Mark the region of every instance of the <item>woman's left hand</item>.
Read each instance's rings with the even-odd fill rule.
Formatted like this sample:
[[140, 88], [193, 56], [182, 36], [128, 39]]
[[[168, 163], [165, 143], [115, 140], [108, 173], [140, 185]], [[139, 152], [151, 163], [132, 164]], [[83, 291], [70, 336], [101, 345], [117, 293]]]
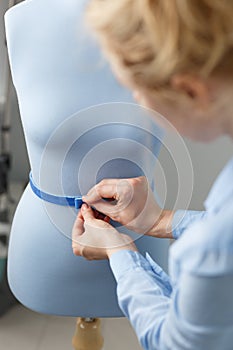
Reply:
[[124, 234], [120, 234], [114, 227], [109, 224], [107, 217], [100, 219], [96, 218], [96, 214], [87, 204], [83, 204], [75, 222], [73, 227], [72, 234], [72, 245], [73, 251], [75, 255], [82, 256], [88, 260], [98, 260], [110, 258], [113, 253], [122, 250], [128, 250], [137, 251], [137, 249], [130, 237]]

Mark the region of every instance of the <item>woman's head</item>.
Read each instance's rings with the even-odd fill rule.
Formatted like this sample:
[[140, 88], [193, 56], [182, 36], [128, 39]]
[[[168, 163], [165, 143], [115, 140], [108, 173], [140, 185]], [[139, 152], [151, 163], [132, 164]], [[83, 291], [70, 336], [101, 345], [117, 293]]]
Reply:
[[[229, 94], [233, 81], [233, 0], [227, 0], [92, 0], [88, 8], [88, 21], [96, 32], [118, 78], [133, 90], [137, 90], [139, 101], [143, 100], [146, 105], [155, 109], [169, 119], [182, 133], [195, 138], [198, 136], [187, 129], [188, 126], [181, 115], [186, 112], [186, 119], [191, 129], [192, 117], [190, 111], [184, 108], [197, 108], [195, 120], [201, 121], [208, 126], [219, 130], [207, 138], [212, 138], [220, 132], [220, 120], [217, 121], [217, 110], [223, 102], [222, 96]], [[215, 109], [215, 116], [211, 116]], [[197, 124], [193, 127], [199, 128]]]

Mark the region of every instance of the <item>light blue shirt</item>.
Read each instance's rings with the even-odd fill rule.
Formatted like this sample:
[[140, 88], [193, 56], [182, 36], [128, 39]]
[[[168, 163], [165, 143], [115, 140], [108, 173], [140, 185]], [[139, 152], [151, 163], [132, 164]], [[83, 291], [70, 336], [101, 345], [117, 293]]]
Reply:
[[110, 259], [110, 265], [117, 282], [117, 292], [119, 304], [122, 310], [131, 322], [144, 349], [159, 350], [233, 350], [233, 345], [233, 158], [224, 169], [216, 181], [205, 203], [206, 212], [184, 211], [176, 211], [172, 224], [174, 238], [180, 238], [170, 247], [169, 262], [170, 277], [146, 254], [145, 259], [139, 252], [121, 251], [113, 254]]

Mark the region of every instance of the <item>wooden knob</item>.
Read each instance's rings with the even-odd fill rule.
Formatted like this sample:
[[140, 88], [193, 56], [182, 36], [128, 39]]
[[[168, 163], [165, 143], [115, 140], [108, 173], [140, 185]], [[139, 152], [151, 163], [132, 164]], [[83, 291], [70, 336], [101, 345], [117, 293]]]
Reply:
[[93, 319], [78, 318], [77, 321], [75, 334], [72, 341], [73, 346], [75, 350], [101, 350], [103, 346], [104, 341], [102, 336], [100, 327], [101, 323], [100, 319], [97, 318]]

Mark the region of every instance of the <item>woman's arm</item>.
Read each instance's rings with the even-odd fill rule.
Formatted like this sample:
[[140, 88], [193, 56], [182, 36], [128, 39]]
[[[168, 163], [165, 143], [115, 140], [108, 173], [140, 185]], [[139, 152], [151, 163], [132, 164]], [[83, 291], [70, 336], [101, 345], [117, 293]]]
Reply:
[[207, 216], [207, 212], [205, 211], [182, 210], [181, 210], [177, 210], [177, 211], [173, 213], [172, 222], [172, 226], [171, 231], [172, 229], [172, 235], [174, 239], [178, 239], [184, 232], [186, 230], [192, 225], [197, 222], [206, 218]]
[[200, 220], [190, 227], [182, 237], [171, 246], [170, 253], [170, 260], [169, 264], [172, 282], [162, 269], [148, 255], [145, 259], [138, 251], [128, 236], [119, 234], [109, 223], [96, 219], [91, 208], [86, 209], [82, 207], [73, 231], [73, 245], [74, 253], [84, 256], [88, 259], [109, 258], [111, 267], [116, 279], [119, 304], [122, 310], [130, 320], [137, 334], [144, 349], [206, 350], [207, 349], [216, 350], [220, 349], [231, 350], [233, 341], [233, 305], [232, 301], [233, 279], [233, 264], [232, 241], [233, 224], [232, 219], [233, 207], [228, 205], [218, 214], [210, 215], [204, 220]]
[[129, 319], [136, 332], [140, 342], [145, 350], [207, 350], [232, 349], [233, 335], [232, 329], [233, 323], [233, 306], [232, 301], [233, 279], [233, 275], [219, 276], [209, 276], [203, 277], [188, 273], [182, 273], [178, 283], [171, 294], [169, 290], [168, 282], [165, 277], [163, 288], [161, 286], [162, 280], [161, 269], [154, 264], [154, 267], [144, 258], [137, 252], [133, 252], [121, 251], [110, 256], [110, 264], [117, 281], [117, 292], [119, 304], [123, 312]]

